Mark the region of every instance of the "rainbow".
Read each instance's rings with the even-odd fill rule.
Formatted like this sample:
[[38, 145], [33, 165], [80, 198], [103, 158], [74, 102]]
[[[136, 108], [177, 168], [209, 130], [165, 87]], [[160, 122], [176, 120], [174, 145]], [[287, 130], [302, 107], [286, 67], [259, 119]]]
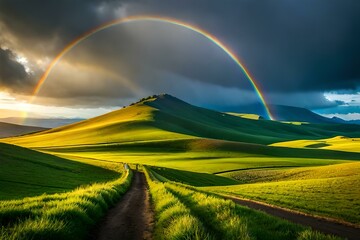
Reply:
[[218, 39], [214, 36], [208, 32], [196, 26], [174, 19], [166, 17], [152, 16], [129, 16], [131, 17], [122, 18], [113, 20], [100, 25], [84, 33], [70, 42], [51, 62], [39, 80], [35, 87], [32, 95], [32, 99], [36, 97], [45, 82], [51, 71], [61, 58], [74, 47], [82, 41], [94, 34], [100, 31], [116, 25], [132, 22], [141, 21], [163, 22], [175, 25], [180, 26], [193, 31], [210, 40], [224, 51], [240, 68], [244, 73], [250, 82], [252, 86], [256, 92], [260, 100], [264, 107], [269, 119], [273, 120], [274, 119], [264, 98], [264, 97], [254, 79], [245, 67], [241, 62], [239, 58], [224, 44]]

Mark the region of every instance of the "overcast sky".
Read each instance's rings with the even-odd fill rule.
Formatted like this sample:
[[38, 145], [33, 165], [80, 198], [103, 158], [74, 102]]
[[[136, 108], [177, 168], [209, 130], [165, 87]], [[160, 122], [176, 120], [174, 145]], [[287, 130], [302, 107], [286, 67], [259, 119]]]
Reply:
[[[305, 107], [328, 116], [338, 116], [348, 119], [360, 119], [360, 0], [314, 0], [292, 1], [287, 0], [267, 1], [237, 0], [209, 1], [134, 0], [130, 1], [102, 0], [0, 0], [0, 92], [17, 102], [25, 103], [47, 65], [70, 41], [88, 30], [107, 21], [133, 15], [155, 15], [174, 18], [199, 26], [214, 35], [233, 50], [256, 80], [268, 103]], [[99, 32], [82, 42], [65, 55], [52, 71], [34, 103], [63, 109], [55, 115], [68, 116], [65, 109], [83, 109], [77, 112], [77, 117], [88, 116], [87, 109], [94, 114], [119, 107], [148, 95], [166, 92], [197, 105], [219, 109], [258, 103], [258, 98], [244, 75], [234, 62], [214, 43], [192, 31], [166, 23], [144, 22], [134, 22], [115, 26]]]

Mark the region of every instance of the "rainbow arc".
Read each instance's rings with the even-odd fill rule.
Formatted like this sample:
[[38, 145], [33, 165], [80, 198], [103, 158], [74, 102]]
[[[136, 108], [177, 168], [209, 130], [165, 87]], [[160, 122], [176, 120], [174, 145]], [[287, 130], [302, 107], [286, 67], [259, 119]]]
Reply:
[[249, 72], [241, 62], [239, 58], [228, 47], [217, 38], [213, 35], [206, 31], [198, 27], [179, 20], [165, 17], [153, 16], [133, 16], [129, 17], [113, 20], [100, 25], [88, 31], [71, 41], [51, 62], [39, 80], [37, 84], [34, 89], [32, 96], [32, 100], [36, 97], [52, 70], [55, 66], [67, 52], [87, 38], [96, 33], [100, 31], [116, 25], [132, 22], [145, 21], [159, 22], [163, 22], [175, 25], [180, 26], [193, 31], [197, 33], [211, 41], [219, 47], [236, 63], [246, 76], [250, 82], [253, 88], [257, 94], [264, 108], [269, 119], [273, 120], [274, 119], [272, 115], [261, 91], [259, 87], [256, 83], [254, 79]]

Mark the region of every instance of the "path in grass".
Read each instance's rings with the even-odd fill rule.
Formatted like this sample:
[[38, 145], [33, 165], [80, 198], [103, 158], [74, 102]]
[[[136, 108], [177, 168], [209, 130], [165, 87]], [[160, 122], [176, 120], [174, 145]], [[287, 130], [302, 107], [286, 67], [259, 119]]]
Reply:
[[285, 219], [298, 224], [309, 226], [313, 229], [327, 234], [331, 234], [343, 237], [349, 240], [355, 240], [359, 239], [360, 233], [360, 229], [354, 226], [348, 225], [329, 219], [311, 216], [298, 212], [291, 211], [286, 209], [250, 200], [235, 198], [237, 197], [226, 196], [225, 198], [232, 200], [236, 203], [247, 207], [265, 212], [268, 214]]
[[140, 239], [143, 240], [152, 239], [152, 233], [153, 214], [150, 205], [149, 195], [147, 189], [146, 179], [143, 173], [138, 172], [134, 172], [134, 176], [132, 184], [130, 188], [118, 204], [114, 208], [110, 209], [106, 216], [103, 219], [92, 231], [92, 236], [88, 239], [95, 240], [106, 240], [119, 239], [136, 240]]

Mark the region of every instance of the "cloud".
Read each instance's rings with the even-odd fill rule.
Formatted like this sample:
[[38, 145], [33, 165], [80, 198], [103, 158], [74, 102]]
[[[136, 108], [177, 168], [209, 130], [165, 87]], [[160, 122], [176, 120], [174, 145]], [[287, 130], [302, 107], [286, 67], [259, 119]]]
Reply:
[[6, 90], [11, 89], [12, 91], [21, 92], [27, 91], [31, 88], [33, 83], [32, 80], [32, 76], [27, 73], [25, 66], [20, 63], [20, 62], [16, 60], [16, 56], [10, 49], [6, 49], [0, 48], [0, 87]]
[[[199, 26], [212, 33], [226, 44], [240, 57], [263, 91], [266, 98], [272, 103], [314, 108], [335, 106], [341, 104], [324, 99], [323, 92], [347, 89], [355, 89], [359, 87], [360, 69], [357, 65], [360, 61], [360, 49], [357, 45], [360, 41], [360, 2], [355, 0], [344, 1], [330, 0], [305, 0], [300, 3], [285, 0], [273, 1], [252, 1], [242, 0], [225, 3], [220, 1], [167, 1], [153, 0], [122, 1], [80, 0], [75, 2], [70, 0], [58, 1], [54, 0], [44, 1], [40, 0], [26, 1], [0, 0], [0, 43], [26, 56], [34, 65], [34, 80], [38, 78], [50, 60], [73, 39], [88, 30], [106, 21], [124, 16], [144, 14], [173, 17]], [[39, 97], [60, 105], [75, 104], [94, 106], [117, 104], [121, 99], [134, 99], [142, 95], [168, 91], [191, 102], [213, 105], [215, 101], [227, 105], [237, 102], [238, 96], [247, 96], [249, 102], [254, 102], [252, 88], [242, 72], [226, 54], [210, 41], [189, 30], [161, 23], [129, 23], [99, 32], [81, 43], [64, 57], [51, 74]], [[1, 82], [0, 84], [15, 89], [20, 86]], [[24, 73], [19, 65], [16, 71], [19, 76]], [[217, 96], [210, 100], [206, 91]]]

